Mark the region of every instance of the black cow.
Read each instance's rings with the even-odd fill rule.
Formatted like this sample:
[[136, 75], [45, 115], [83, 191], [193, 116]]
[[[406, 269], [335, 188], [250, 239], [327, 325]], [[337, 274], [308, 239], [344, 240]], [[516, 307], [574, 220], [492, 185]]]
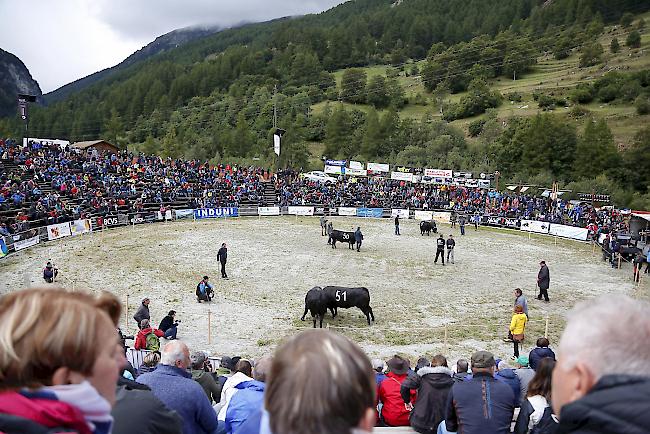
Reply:
[[331, 243], [332, 248], [336, 248], [336, 241], [345, 242], [349, 242], [349, 249], [354, 249], [355, 239], [354, 232], [348, 232], [336, 230], [332, 230], [328, 243]]
[[316, 328], [316, 320], [320, 320], [320, 328], [323, 328], [323, 322], [329, 303], [330, 305], [329, 295], [320, 287], [314, 287], [308, 291], [305, 297], [305, 309], [301, 319], [303, 322], [308, 311], [309, 311], [313, 319], [313, 327]]
[[426, 231], [427, 236], [429, 236], [431, 231], [432, 231], [437, 234], [437, 227], [435, 222], [433, 221], [421, 221], [420, 224], [421, 235], [424, 235]]
[[328, 296], [328, 307], [332, 312], [334, 318], [337, 314], [337, 308], [346, 308], [357, 307], [363, 312], [367, 319], [369, 326], [371, 323], [371, 317], [373, 322], [375, 320], [373, 311], [370, 305], [370, 295], [368, 289], [364, 287], [355, 287], [351, 288], [347, 287], [331, 286], [327, 286], [322, 289]]

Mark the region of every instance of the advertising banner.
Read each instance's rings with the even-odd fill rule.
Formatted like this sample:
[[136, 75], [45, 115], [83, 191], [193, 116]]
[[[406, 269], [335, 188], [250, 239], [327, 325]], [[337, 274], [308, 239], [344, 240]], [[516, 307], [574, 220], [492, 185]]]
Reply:
[[172, 210], [166, 210], [164, 214], [160, 211], [159, 211], [156, 213], [158, 221], [159, 220], [172, 220]]
[[350, 169], [360, 170], [364, 170], [363, 163], [355, 161], [350, 161], [349, 166]]
[[[151, 223], [157, 220], [157, 215], [152, 213], [146, 214], [142, 213], [138, 213], [134, 215], [133, 216], [129, 221], [133, 224]], [[189, 210], [192, 211], [194, 210]]]
[[288, 214], [292, 215], [301, 216], [313, 216], [314, 214], [314, 207], [296, 206], [289, 206], [288, 209]]
[[369, 170], [375, 172], [383, 172], [387, 173], [390, 171], [389, 168], [389, 164], [377, 163], [368, 163], [367, 166], [367, 170]]
[[334, 166], [326, 165], [324, 169], [324, 172], [328, 174], [342, 174], [342, 170], [343, 168], [339, 166]]
[[175, 217], [177, 219], [187, 219], [192, 217], [194, 213], [194, 209], [180, 209], [174, 211]]
[[226, 207], [222, 208], [212, 208], [194, 209], [194, 215], [195, 219], [205, 219], [220, 218], [237, 217], [239, 213], [238, 212], [239, 209], [235, 207]]
[[84, 219], [80, 220], [76, 220], [70, 223], [71, 229], [71, 236], [75, 236], [90, 232], [92, 231], [92, 224], [90, 219]]
[[412, 182], [413, 178], [413, 174], [409, 173], [401, 172], [391, 172], [391, 179], [396, 180], [400, 180]]
[[453, 174], [452, 170], [434, 169], [425, 169], [424, 171], [424, 175], [427, 176], [431, 177], [448, 178], [452, 178]]
[[393, 218], [399, 215], [400, 218], [408, 219], [409, 217], [409, 210], [407, 209], [391, 209], [391, 217]]
[[347, 160], [328, 160], [330, 159], [326, 160], [325, 164], [329, 166], [336, 166], [345, 167], [347, 162]]
[[431, 211], [422, 211], [416, 210], [415, 213], [415, 219], [417, 220], [424, 221], [428, 221], [433, 219], [433, 212]]
[[551, 224], [549, 232], [552, 235], [578, 240], [585, 241], [588, 239], [588, 229], [584, 228], [562, 225], [555, 224]]
[[102, 217], [97, 217], [96, 222], [96, 227], [111, 227], [123, 225], [127, 225], [129, 220], [127, 215], [123, 214], [118, 214], [116, 217], [115, 215]]
[[353, 207], [339, 207], [338, 210], [338, 215], [341, 216], [357, 216], [357, 209]]
[[367, 170], [349, 168], [345, 168], [345, 175], [352, 176], [367, 176]]
[[381, 218], [383, 215], [383, 209], [381, 208], [357, 208], [357, 216], [360, 217], [364, 217]]
[[8, 249], [7, 245], [2, 237], [0, 237], [0, 258], [6, 256], [8, 253]]
[[70, 225], [69, 222], [57, 224], [47, 226], [48, 239], [53, 240], [69, 236], [71, 235]]
[[261, 216], [279, 216], [280, 214], [280, 208], [278, 207], [258, 207], [258, 215]]
[[449, 212], [432, 212], [433, 216], [432, 217], [434, 221], [442, 223], [450, 223], [450, 219], [451, 213]]
[[503, 223], [505, 227], [519, 229], [519, 220], [516, 218], [504, 218], [504, 222]]
[[494, 216], [485, 216], [482, 220], [482, 224], [484, 224], [494, 226], [501, 226], [502, 224], [502, 217]]
[[526, 220], [521, 220], [521, 230], [531, 232], [537, 233], [548, 234], [550, 225], [550, 223], [546, 222]]
[[13, 247], [14, 245], [14, 250], [17, 251], [25, 249], [40, 243], [40, 237], [37, 235], [33, 237], [24, 240], [16, 241], [14, 242]]

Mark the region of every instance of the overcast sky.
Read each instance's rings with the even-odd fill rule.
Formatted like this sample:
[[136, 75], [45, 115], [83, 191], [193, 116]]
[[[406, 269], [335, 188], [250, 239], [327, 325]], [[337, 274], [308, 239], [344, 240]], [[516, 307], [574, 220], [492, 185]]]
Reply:
[[257, 22], [285, 16], [320, 12], [344, 1], [340, 0], [0, 0], [0, 16], [3, 20], [3, 28], [0, 32], [0, 48], [15, 54], [24, 62], [45, 93], [87, 75], [118, 63], [159, 36], [175, 29], [196, 25], [217, 25], [225, 27], [244, 22]]

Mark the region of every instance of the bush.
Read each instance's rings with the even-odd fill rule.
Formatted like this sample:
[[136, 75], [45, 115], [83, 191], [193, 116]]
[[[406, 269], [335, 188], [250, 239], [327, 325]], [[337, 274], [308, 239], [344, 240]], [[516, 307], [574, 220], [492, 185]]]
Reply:
[[472, 137], [476, 137], [482, 133], [486, 120], [484, 119], [478, 119], [476, 120], [471, 122], [468, 127], [469, 135]]
[[643, 96], [640, 96], [636, 99], [635, 104], [636, 111], [638, 115], [645, 115], [650, 114], [650, 99], [646, 96], [641, 95]]
[[628, 27], [632, 24], [634, 17], [631, 13], [627, 12], [625, 13], [624, 13], [620, 20], [620, 24], [624, 27]]
[[506, 93], [506, 97], [509, 101], [516, 102], [521, 102], [523, 99], [522, 95], [518, 92], [512, 92], [507, 94]]
[[582, 49], [579, 61], [579, 67], [582, 68], [596, 65], [602, 61], [602, 55], [604, 51], [600, 43], [593, 43], [588, 45], [587, 45]]
[[468, 88], [468, 95], [461, 98], [460, 103], [456, 104], [450, 104], [444, 114], [443, 119], [447, 121], [452, 121], [458, 119], [470, 117], [483, 113], [489, 108], [493, 108], [497, 107], [501, 104], [502, 96], [497, 92], [491, 92], [484, 80], [475, 79], [471, 82]]
[[584, 117], [590, 115], [591, 112], [587, 109], [581, 106], [575, 105], [571, 110], [569, 114], [569, 116], [575, 119], [579, 119]]
[[555, 99], [552, 97], [548, 95], [543, 94], [538, 96], [538, 103], [539, 107], [545, 110], [553, 110], [555, 107]]
[[594, 98], [594, 90], [592, 86], [580, 84], [575, 89], [571, 91], [569, 95], [569, 99], [575, 103], [584, 104], [590, 103]]
[[620, 51], [620, 46], [619, 42], [617, 38], [613, 38], [611, 41], [610, 46], [610, 50], [612, 53], [616, 53]]
[[639, 48], [641, 45], [641, 36], [639, 32], [635, 30], [631, 32], [627, 35], [626, 41], [626, 45], [631, 48]]
[[610, 102], [616, 99], [620, 94], [620, 89], [618, 85], [612, 83], [600, 89], [598, 93], [598, 97], [601, 102], [606, 103]]

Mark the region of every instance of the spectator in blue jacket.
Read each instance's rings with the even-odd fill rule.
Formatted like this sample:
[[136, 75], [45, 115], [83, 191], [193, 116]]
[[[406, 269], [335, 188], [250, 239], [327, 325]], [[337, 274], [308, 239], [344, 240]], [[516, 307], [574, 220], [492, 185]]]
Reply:
[[445, 425], [447, 430], [451, 432], [461, 432], [465, 434], [510, 434], [510, 425], [513, 418], [515, 397], [511, 387], [504, 383], [494, 378], [495, 366], [495, 360], [492, 353], [485, 351], [478, 351], [472, 355], [471, 363], [473, 379], [455, 383], [451, 389], [448, 398]]
[[233, 396], [227, 410], [225, 423], [226, 431], [228, 434], [237, 432], [239, 428], [251, 415], [256, 414], [262, 411], [263, 406], [265, 386], [271, 367], [273, 359], [272, 356], [266, 356], [259, 359], [255, 364], [253, 371], [253, 380], [239, 383], [235, 387], [237, 391]]
[[162, 349], [161, 361], [155, 371], [138, 376], [137, 381], [150, 387], [154, 395], [168, 408], [177, 412], [183, 420], [183, 434], [201, 434], [205, 433], [212, 434], [218, 429], [217, 416], [201, 386], [193, 380], [191, 374], [187, 370], [190, 365], [190, 357], [189, 350], [186, 344], [178, 340], [173, 340]]
[[504, 361], [500, 361], [497, 366], [497, 372], [495, 376], [496, 379], [502, 381], [507, 384], [512, 388], [515, 398], [515, 407], [519, 407], [519, 401], [521, 389], [520, 381], [515, 372], [509, 364]]
[[556, 356], [554, 352], [549, 348], [550, 343], [548, 339], [543, 337], [537, 339], [536, 343], [536, 347], [529, 354], [529, 366], [535, 371], [541, 360], [546, 357], [553, 358], [551, 359], [556, 360]]
[[386, 379], [386, 376], [384, 372], [384, 363], [385, 362], [380, 359], [373, 359], [372, 362], [373, 369], [375, 376], [376, 383], [377, 387]]

